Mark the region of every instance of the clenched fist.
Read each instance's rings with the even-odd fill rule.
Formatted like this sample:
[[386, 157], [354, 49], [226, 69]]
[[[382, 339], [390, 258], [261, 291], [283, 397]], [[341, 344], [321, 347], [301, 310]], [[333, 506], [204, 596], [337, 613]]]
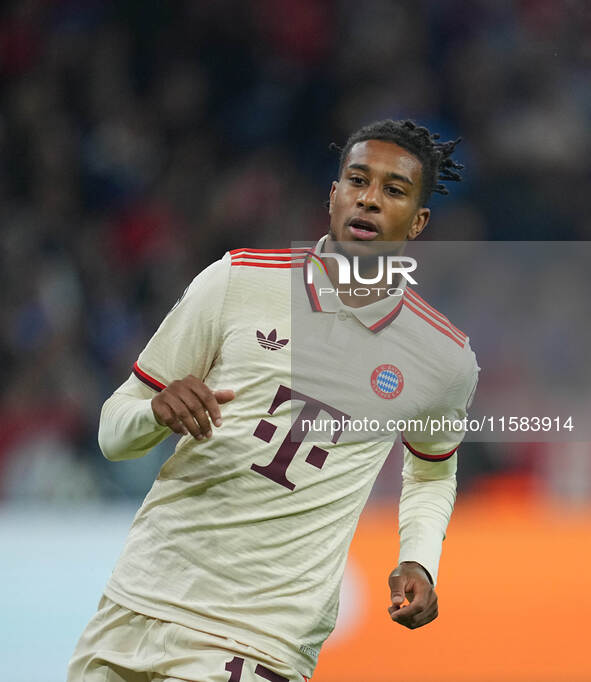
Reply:
[[[396, 622], [410, 629], [421, 627], [434, 620], [438, 615], [438, 607], [437, 596], [430, 581], [429, 575], [421, 565], [415, 562], [403, 562], [389, 575], [389, 584], [391, 595], [391, 605], [388, 609], [392, 621]], [[406, 598], [409, 604], [404, 604]]]

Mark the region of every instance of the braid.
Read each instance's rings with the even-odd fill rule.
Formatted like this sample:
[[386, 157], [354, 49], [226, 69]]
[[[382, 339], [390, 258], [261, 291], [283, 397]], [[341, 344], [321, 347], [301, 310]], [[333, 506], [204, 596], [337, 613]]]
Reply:
[[451, 158], [456, 146], [462, 138], [446, 142], [438, 142], [440, 135], [436, 133], [432, 133], [425, 127], [419, 126], [411, 120], [397, 121], [387, 119], [364, 126], [351, 135], [342, 149], [334, 143], [329, 144], [329, 149], [340, 153], [339, 172], [340, 177], [344, 163], [353, 145], [360, 142], [373, 139], [387, 141], [397, 144], [413, 154], [421, 161], [423, 167], [421, 203], [425, 204], [433, 192], [445, 195], [449, 193], [447, 187], [442, 183], [451, 181], [458, 182], [462, 180], [461, 170], [465, 167]]

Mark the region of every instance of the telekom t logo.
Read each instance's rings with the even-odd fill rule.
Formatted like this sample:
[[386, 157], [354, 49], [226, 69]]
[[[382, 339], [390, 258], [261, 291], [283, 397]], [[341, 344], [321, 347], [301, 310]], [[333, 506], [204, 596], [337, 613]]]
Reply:
[[417, 262], [414, 258], [405, 256], [376, 256], [377, 271], [374, 277], [362, 277], [359, 271], [359, 256], [354, 256], [349, 258], [339, 253], [323, 253], [314, 255], [306, 261], [306, 284], [313, 284], [313, 273], [312, 266], [314, 265], [320, 269], [326, 270], [325, 266], [320, 259], [330, 258], [336, 260], [338, 267], [338, 284], [351, 284], [351, 260], [353, 265], [352, 269], [354, 282], [362, 284], [375, 284], [382, 281], [385, 273], [387, 286], [393, 285], [394, 275], [401, 275], [411, 284], [417, 284], [416, 280], [409, 274], [417, 268]]
[[[350, 419], [349, 415], [318, 400], [284, 386], [280, 385], [268, 411], [271, 416], [280, 405], [288, 401], [303, 401], [303, 406], [293, 422], [289, 431], [280, 445], [271, 462], [264, 466], [256, 464], [251, 464], [251, 469], [290, 490], [294, 490], [296, 485], [287, 478], [287, 470], [310, 429], [311, 422], [316, 419], [321, 411], [328, 413], [333, 419]], [[271, 441], [277, 427], [265, 419], [261, 419], [252, 435], [268, 443]], [[314, 445], [307, 454], [305, 461], [318, 469], [322, 468], [329, 452]], [[336, 444], [342, 433], [342, 429], [336, 431], [332, 436], [331, 441]]]

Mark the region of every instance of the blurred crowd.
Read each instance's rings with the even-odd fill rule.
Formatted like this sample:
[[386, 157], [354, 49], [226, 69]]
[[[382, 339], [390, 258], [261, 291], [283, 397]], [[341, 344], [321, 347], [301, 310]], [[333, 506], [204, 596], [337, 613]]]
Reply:
[[[466, 180], [434, 200], [428, 239], [477, 240], [587, 240], [591, 231], [585, 191], [591, 172], [591, 6], [584, 0], [254, 0], [21, 0], [2, 3], [0, 10], [0, 266], [2, 271], [0, 325], [0, 498], [78, 499], [143, 494], [171, 443], [139, 463], [111, 465], [101, 458], [95, 439], [102, 401], [126, 378], [140, 349], [193, 276], [230, 247], [284, 247], [292, 240], [318, 239], [327, 229], [325, 202], [337, 165], [328, 143], [343, 144], [350, 132], [373, 119], [411, 117], [447, 138], [463, 136], [457, 155], [466, 166]], [[511, 457], [487, 447], [465, 469], [466, 484], [483, 472], [516, 467], [532, 458]]]

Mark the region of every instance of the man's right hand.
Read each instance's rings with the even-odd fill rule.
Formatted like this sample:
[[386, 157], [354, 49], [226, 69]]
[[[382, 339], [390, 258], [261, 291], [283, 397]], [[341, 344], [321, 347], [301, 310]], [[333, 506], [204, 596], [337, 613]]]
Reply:
[[191, 434], [198, 440], [212, 437], [210, 419], [217, 428], [222, 424], [220, 405], [228, 402], [234, 399], [235, 393], [231, 390], [221, 390], [211, 391], [203, 382], [193, 375], [188, 375], [184, 379], [174, 381], [151, 400], [151, 405], [156, 421], [163, 426], [168, 426], [173, 432], [183, 435]]

